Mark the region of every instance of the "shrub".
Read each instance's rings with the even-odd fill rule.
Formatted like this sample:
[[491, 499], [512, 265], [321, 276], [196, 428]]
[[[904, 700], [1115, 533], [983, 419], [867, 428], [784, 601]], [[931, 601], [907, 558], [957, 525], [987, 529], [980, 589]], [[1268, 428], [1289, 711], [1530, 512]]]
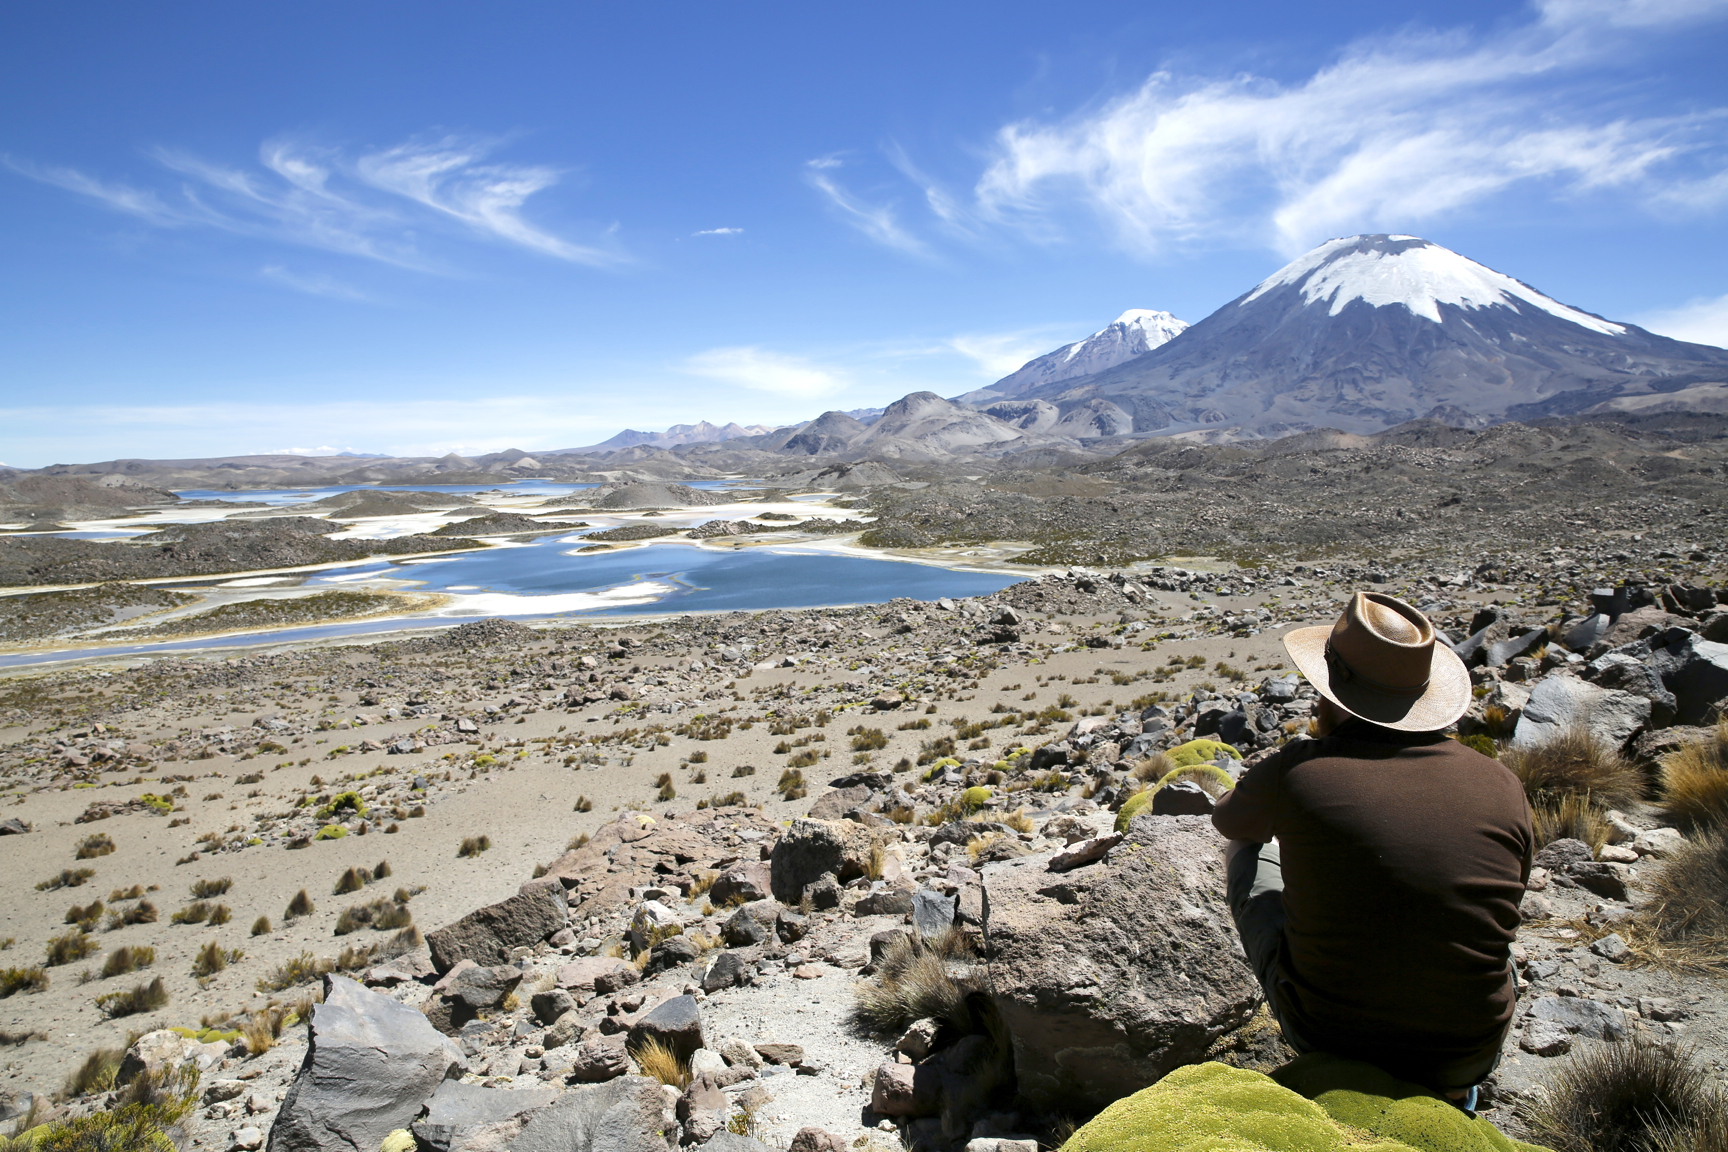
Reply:
[[132, 925], [150, 923], [155, 923], [158, 918], [158, 912], [155, 906], [148, 900], [141, 900], [137, 904], [119, 915], [123, 925]]
[[86, 958], [97, 950], [97, 943], [82, 932], [73, 931], [50, 938], [46, 948], [46, 966], [63, 965]]
[[1535, 745], [1509, 749], [1500, 758], [1518, 776], [1532, 805], [1557, 802], [1568, 795], [1582, 797], [1601, 808], [1624, 808], [1641, 800], [1644, 779], [1636, 765], [1583, 729], [1570, 729]]
[[850, 746], [853, 751], [875, 751], [887, 747], [889, 739], [882, 730], [873, 728], [860, 728], [855, 730]]
[[122, 890], [117, 888], [112, 891], [108, 898], [109, 903], [116, 903], [126, 900], [138, 899], [144, 896], [145, 890], [142, 885], [133, 885], [130, 889]]
[[591, 839], [588, 833], [582, 833], [568, 841], [566, 851], [575, 851], [587, 845]]
[[708, 802], [711, 807], [737, 806], [741, 807], [746, 805], [748, 799], [742, 791], [735, 791], [722, 796], [711, 797]]
[[55, 890], [67, 887], [79, 887], [95, 875], [95, 869], [87, 867], [81, 867], [73, 869], [66, 869], [58, 874], [36, 884], [36, 890], [41, 891]]
[[27, 968], [14, 967], [0, 970], [0, 999], [7, 998], [20, 991], [29, 991], [38, 992], [46, 990], [50, 980], [43, 965]]
[[82, 931], [87, 932], [91, 931], [96, 920], [100, 919], [104, 910], [104, 905], [101, 900], [97, 900], [86, 906], [74, 905], [69, 908], [64, 919], [65, 924], [77, 925]]
[[580, 813], [592, 811], [593, 806], [593, 802], [584, 795], [579, 796], [574, 806], [574, 811]]
[[250, 933], [254, 937], [268, 934], [273, 930], [271, 922], [267, 916], [261, 915], [254, 921]]
[[1728, 827], [1728, 715], [1718, 721], [1712, 737], [1690, 744], [1664, 758], [1661, 763], [1662, 803], [1669, 817], [1679, 825], [1691, 830], [1702, 830]]
[[110, 1091], [114, 1086], [115, 1078], [126, 1051], [121, 1048], [96, 1049], [88, 1054], [80, 1065], [67, 1079], [62, 1090], [63, 1095], [70, 1098], [100, 1092]]
[[659, 802], [668, 802], [676, 798], [677, 793], [670, 779], [660, 786], [656, 795]]
[[489, 836], [483, 834], [477, 837], [467, 837], [462, 840], [458, 852], [458, 858], [470, 858], [477, 857], [492, 846]]
[[79, 844], [75, 853], [75, 859], [93, 859], [112, 853], [117, 850], [113, 840], [105, 833], [98, 833], [85, 838]]
[[233, 880], [229, 877], [224, 877], [217, 880], [198, 880], [190, 887], [190, 893], [194, 900], [203, 900], [224, 894], [231, 888]]
[[333, 894], [339, 895], [352, 893], [361, 890], [369, 880], [364, 870], [349, 866], [340, 876], [333, 889]]
[[284, 920], [291, 921], [300, 917], [311, 915], [316, 911], [315, 906], [304, 887], [292, 899], [286, 909]]
[[310, 952], [303, 951], [299, 956], [289, 959], [266, 975], [258, 979], [255, 984], [257, 991], [265, 993], [280, 991], [316, 980], [336, 968], [335, 962], [326, 958], [322, 959], [314, 957]]
[[681, 1090], [688, 1087], [691, 1078], [688, 1066], [679, 1060], [674, 1051], [655, 1038], [650, 1038], [631, 1049], [630, 1054], [635, 1059], [643, 1074], [665, 1084]]
[[961, 933], [951, 929], [927, 941], [903, 934], [893, 939], [881, 953], [872, 976], [856, 985], [853, 1017], [860, 1025], [879, 1033], [898, 1032], [914, 1021], [928, 1017], [942, 1020], [964, 1035], [973, 1031], [976, 1022], [972, 997], [983, 992], [983, 983], [972, 976], [957, 977], [951, 973], [948, 960], [971, 958], [970, 941]]
[[1548, 799], [1531, 806], [1533, 832], [1538, 849], [1558, 839], [1572, 838], [1588, 843], [1593, 852], [1599, 852], [1612, 836], [1612, 828], [1602, 811], [1585, 796], [1567, 795], [1556, 800]]
[[1703, 835], [1673, 851], [1648, 880], [1649, 900], [1639, 912], [1632, 928], [1633, 943], [1656, 958], [1690, 968], [1728, 968], [1728, 830]]
[[1455, 738], [1462, 744], [1488, 757], [1493, 758], [1497, 757], [1499, 753], [1498, 747], [1493, 738], [1483, 733], [1476, 733], [1468, 735], [1459, 735]]
[[1665, 1144], [1695, 1152], [1704, 1152], [1702, 1141], [1673, 1142], [1676, 1136], [1706, 1132], [1728, 1103], [1714, 1086], [1709, 1070], [1687, 1049], [1633, 1041], [1591, 1046], [1559, 1071], [1538, 1099], [1531, 1120], [1534, 1136], [1557, 1152], [1654, 1152]]
[[97, 997], [95, 1002], [99, 1010], [112, 1019], [152, 1011], [165, 1007], [169, 1001], [169, 995], [161, 977], [157, 977], [147, 984], [141, 983], [126, 991], [106, 994]]
[[374, 881], [382, 880], [391, 876], [393, 872], [389, 863], [387, 860], [381, 860], [372, 871], [372, 877]]
[[228, 923], [232, 917], [231, 911], [226, 904], [218, 904], [212, 909], [207, 921], [210, 926], [215, 927]]
[[152, 947], [137, 945], [119, 947], [112, 951], [104, 963], [101, 974], [104, 979], [126, 974], [150, 966], [154, 962], [155, 952]]
[[753, 776], [755, 772], [755, 767], [751, 765], [740, 765], [735, 767], [732, 773], [732, 778], [740, 778]]
[[340, 812], [351, 811], [355, 817], [363, 817], [367, 814], [368, 808], [356, 791], [345, 791], [335, 796], [330, 803], [317, 810], [318, 819], [328, 819]]
[[385, 930], [403, 928], [412, 923], [412, 914], [405, 904], [389, 899], [381, 898], [366, 904], [350, 906], [339, 915], [334, 934], [339, 936], [349, 934], [363, 927]]
[[229, 963], [243, 959], [244, 953], [238, 950], [223, 950], [216, 940], [211, 940], [196, 954], [191, 972], [196, 978], [206, 978], [224, 970]]
[[170, 920], [171, 924], [197, 924], [204, 923], [210, 916], [214, 907], [206, 901], [196, 901], [171, 914]]

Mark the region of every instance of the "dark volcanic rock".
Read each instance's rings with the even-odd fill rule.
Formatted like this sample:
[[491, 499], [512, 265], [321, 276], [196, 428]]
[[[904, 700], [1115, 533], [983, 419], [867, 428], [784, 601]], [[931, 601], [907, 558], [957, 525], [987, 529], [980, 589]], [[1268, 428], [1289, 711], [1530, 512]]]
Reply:
[[557, 883], [534, 885], [526, 891], [493, 905], [476, 910], [452, 924], [428, 934], [426, 938], [435, 967], [441, 973], [446, 972], [460, 960], [471, 959], [482, 965], [496, 965], [508, 960], [511, 948], [536, 944], [565, 926], [567, 913], [563, 890]]
[[1246, 1023], [1260, 1000], [1259, 984], [1241, 954], [1225, 898], [1221, 840], [1206, 818], [1141, 816], [1134, 819], [1109, 864], [1050, 874], [1043, 855], [987, 866], [984, 871], [986, 935], [995, 1004], [1013, 1036], [1020, 1091], [1044, 1107], [1100, 1106], [1145, 1087], [1179, 1064], [1201, 1060], [1212, 1041]]

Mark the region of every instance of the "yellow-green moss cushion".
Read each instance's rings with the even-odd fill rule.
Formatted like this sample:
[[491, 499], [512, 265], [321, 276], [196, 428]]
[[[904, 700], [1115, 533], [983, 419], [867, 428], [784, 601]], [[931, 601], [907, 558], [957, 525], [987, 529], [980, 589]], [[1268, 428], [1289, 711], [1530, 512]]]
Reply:
[[1227, 753], [1230, 758], [1238, 761], [1242, 759], [1241, 753], [1232, 745], [1218, 741], [1207, 739], [1194, 739], [1177, 746], [1165, 754], [1176, 767], [1191, 767], [1198, 764], [1214, 762], [1220, 751]]
[[1511, 1140], [1483, 1117], [1469, 1118], [1438, 1095], [1422, 1087], [1398, 1079], [1379, 1068], [1366, 1063], [1315, 1053], [1300, 1057], [1273, 1072], [1272, 1079], [1319, 1104], [1339, 1122], [1363, 1128], [1423, 1150], [1483, 1152], [1523, 1152], [1537, 1147]]
[[[1300, 1077], [1324, 1084], [1324, 1100], [1310, 1100], [1262, 1074], [1214, 1063], [1180, 1067], [1152, 1086], [1114, 1103], [1078, 1131], [1063, 1145], [1062, 1152], [1515, 1152], [1542, 1152], [1508, 1140], [1484, 1119], [1471, 1119], [1422, 1089], [1393, 1080], [1355, 1080], [1339, 1069], [1324, 1074], [1310, 1067], [1299, 1071]], [[1416, 1103], [1412, 1093], [1447, 1110], [1449, 1118], [1405, 1107]], [[1400, 1096], [1377, 1096], [1359, 1089], [1393, 1086]]]

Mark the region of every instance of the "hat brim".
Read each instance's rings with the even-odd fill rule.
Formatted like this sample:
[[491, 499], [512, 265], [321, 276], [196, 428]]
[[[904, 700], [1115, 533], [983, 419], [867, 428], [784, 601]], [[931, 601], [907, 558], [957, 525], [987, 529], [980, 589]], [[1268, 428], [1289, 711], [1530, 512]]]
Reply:
[[1406, 731], [1438, 731], [1455, 723], [1468, 708], [1472, 695], [1469, 673], [1461, 659], [1442, 641], [1435, 639], [1428, 686], [1422, 695], [1414, 698], [1386, 695], [1350, 681], [1334, 683], [1324, 652], [1333, 629], [1331, 624], [1296, 629], [1282, 636], [1283, 644], [1294, 663], [1320, 694], [1353, 715], [1391, 729]]

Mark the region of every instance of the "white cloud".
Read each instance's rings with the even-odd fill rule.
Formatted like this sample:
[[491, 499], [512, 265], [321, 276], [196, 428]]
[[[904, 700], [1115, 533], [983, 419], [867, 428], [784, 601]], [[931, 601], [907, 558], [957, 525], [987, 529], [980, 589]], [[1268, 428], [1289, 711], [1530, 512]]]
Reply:
[[745, 230], [740, 227], [721, 227], [717, 228], [697, 231], [692, 235], [697, 236], [716, 235], [721, 236], [742, 234]]
[[827, 172], [842, 166], [842, 161], [829, 157], [806, 162], [806, 179], [814, 187], [823, 192], [845, 221], [879, 244], [919, 257], [930, 255], [928, 246], [901, 226], [893, 206], [888, 204], [872, 204], [860, 199], [838, 184]]
[[306, 294], [353, 302], [373, 302], [371, 297], [365, 293], [323, 274], [304, 275], [292, 272], [279, 265], [266, 265], [260, 269], [260, 276], [267, 281]]
[[1635, 322], [1650, 331], [1677, 339], [1720, 347], [1728, 347], [1728, 294], [1720, 297], [1695, 299], [1680, 307], [1646, 314]]
[[927, 214], [897, 216], [890, 202], [857, 198], [828, 174], [839, 160], [814, 161], [805, 176], [860, 230], [891, 247], [927, 255], [921, 223], [973, 240], [992, 230], [1044, 243], [1074, 233], [1077, 213], [1101, 221], [1120, 246], [1143, 255], [1191, 244], [1265, 245], [1295, 254], [1330, 236], [1377, 230], [1410, 231], [1515, 190], [1549, 203], [1605, 194], [1622, 206], [1667, 214], [1712, 211], [1728, 203], [1728, 108], [1639, 107], [1640, 87], [1603, 82], [1604, 67], [1619, 71], [1655, 40], [1728, 15], [1728, 0], [1539, 0], [1529, 21], [1491, 33], [1406, 33], [1358, 42], [1308, 77], [1288, 83], [1246, 73], [1221, 77], [1157, 70], [1135, 89], [1065, 118], [1026, 119], [1001, 127], [969, 197], [952, 195], [891, 144], [885, 159], [921, 192]]
[[969, 334], [952, 337], [945, 342], [947, 347], [974, 361], [981, 375], [996, 380], [1017, 370], [1029, 361], [1051, 350], [1055, 346], [1026, 332], [995, 334]]
[[691, 357], [684, 364], [685, 370], [691, 373], [742, 387], [800, 397], [819, 397], [833, 394], [847, 388], [848, 380], [840, 373], [814, 364], [804, 359], [759, 348], [746, 346], [715, 348]]
[[558, 183], [558, 172], [543, 166], [485, 163], [497, 142], [448, 136], [435, 140], [414, 140], [348, 158], [338, 151], [284, 138], [264, 142], [256, 168], [213, 162], [176, 149], [158, 148], [149, 155], [161, 168], [177, 177], [161, 190], [99, 179], [76, 170], [4, 156], [0, 160], [21, 175], [70, 191], [158, 227], [197, 227], [366, 258], [421, 271], [441, 271], [447, 262], [425, 250], [427, 237], [454, 223], [465, 235], [595, 267], [622, 263], [627, 257], [612, 244], [577, 244], [529, 222], [522, 213], [528, 199]]

